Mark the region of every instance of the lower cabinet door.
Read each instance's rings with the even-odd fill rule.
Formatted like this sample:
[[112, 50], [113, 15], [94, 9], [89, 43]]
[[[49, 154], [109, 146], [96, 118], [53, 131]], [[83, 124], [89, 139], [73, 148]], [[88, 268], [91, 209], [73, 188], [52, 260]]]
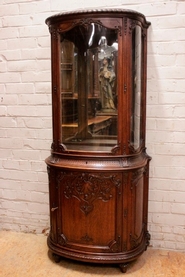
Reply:
[[122, 196], [121, 191], [122, 183], [121, 179], [123, 175], [120, 173], [94, 172], [63, 171], [59, 171], [57, 175], [58, 189], [58, 200], [59, 208], [58, 212], [59, 216], [58, 221], [58, 243], [63, 247], [85, 251], [102, 253], [100, 252], [119, 252], [121, 248], [120, 240], [121, 234], [121, 225], [116, 223], [120, 220], [121, 211], [120, 206]]

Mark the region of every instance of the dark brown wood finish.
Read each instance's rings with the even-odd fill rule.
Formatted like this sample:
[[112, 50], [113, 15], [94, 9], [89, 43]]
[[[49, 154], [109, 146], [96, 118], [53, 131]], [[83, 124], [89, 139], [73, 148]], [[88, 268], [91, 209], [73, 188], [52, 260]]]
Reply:
[[[151, 158], [146, 154], [145, 143], [146, 108], [146, 67], [147, 45], [147, 29], [150, 24], [143, 15], [134, 11], [117, 9], [113, 10], [97, 10], [79, 11], [59, 14], [46, 19], [51, 35], [52, 90], [53, 140], [51, 152], [51, 156], [46, 159], [49, 179], [50, 214], [50, 233], [48, 239], [48, 247], [52, 251], [57, 262], [63, 257], [86, 262], [113, 264], [119, 264], [121, 271], [125, 272], [128, 264], [139, 257], [147, 248], [150, 238], [147, 228], [149, 164]], [[111, 64], [116, 66], [116, 96], [115, 104], [117, 108], [113, 111], [100, 109], [100, 93], [97, 79], [99, 63], [97, 53], [94, 49], [98, 43], [101, 35], [95, 32], [105, 33], [109, 45], [113, 42], [118, 43], [118, 51], [111, 56], [117, 61]], [[134, 117], [138, 115], [133, 113], [133, 79], [133, 31], [136, 26], [140, 26], [142, 35], [140, 42], [142, 46], [141, 57], [141, 96], [139, 122], [138, 126], [139, 140], [137, 148], [132, 141], [131, 134], [131, 125]], [[69, 43], [73, 43], [73, 47], [65, 47], [77, 52], [67, 53], [70, 57], [78, 55], [78, 61], [75, 65], [71, 57], [70, 64], [66, 64], [66, 59], [61, 66], [61, 43], [66, 38]], [[88, 46], [89, 26], [95, 26], [94, 40], [92, 44], [92, 51], [89, 55], [92, 62], [87, 62], [90, 46]], [[78, 77], [78, 85], [70, 84], [69, 89], [66, 84], [62, 84], [61, 71], [74, 83]], [[81, 73], [76, 77], [74, 70]], [[73, 107], [75, 116], [72, 112]], [[67, 88], [65, 92], [63, 88]]]

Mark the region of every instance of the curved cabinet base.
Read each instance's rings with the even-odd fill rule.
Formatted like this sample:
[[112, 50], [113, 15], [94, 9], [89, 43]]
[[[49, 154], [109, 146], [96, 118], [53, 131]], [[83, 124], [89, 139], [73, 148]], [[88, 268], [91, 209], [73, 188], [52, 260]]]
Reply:
[[[90, 263], [119, 264], [122, 272], [126, 272], [127, 264], [138, 258], [146, 249], [149, 244], [150, 236], [147, 230], [148, 188], [149, 157], [144, 153], [142, 153], [136, 157], [124, 160], [125, 165], [119, 158], [111, 159], [79, 159], [77, 164], [74, 169], [72, 165], [73, 160], [50, 157], [47, 160], [49, 181], [50, 207], [50, 213], [51, 227], [48, 242], [49, 249], [54, 253], [54, 258], [56, 262], [60, 262], [60, 256], [67, 258]], [[101, 164], [101, 170], [97, 167]]]
[[118, 264], [120, 268], [120, 269], [124, 274], [127, 270], [127, 268], [131, 262], [137, 259], [143, 252], [147, 250], [147, 246], [149, 245], [150, 236], [148, 232], [147, 232], [144, 239], [138, 247], [130, 251], [125, 252], [121, 253], [90, 253], [79, 251], [75, 249], [68, 249], [60, 246], [56, 244], [52, 241], [50, 236], [48, 237], [47, 242], [49, 248], [52, 253], [53, 253], [53, 257], [56, 263], [59, 263], [62, 257], [78, 261], [86, 262], [90, 263], [109, 264]]

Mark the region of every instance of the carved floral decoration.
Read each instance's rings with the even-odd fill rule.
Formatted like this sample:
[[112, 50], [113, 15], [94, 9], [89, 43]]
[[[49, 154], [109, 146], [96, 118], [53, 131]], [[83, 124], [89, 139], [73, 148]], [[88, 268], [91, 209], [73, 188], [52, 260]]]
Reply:
[[83, 173], [79, 174], [77, 173], [73, 173], [61, 172], [58, 181], [63, 187], [63, 192], [66, 198], [69, 199], [73, 197], [77, 198], [80, 202], [80, 207], [81, 211], [87, 215], [93, 210], [94, 204], [93, 206], [94, 201], [99, 200], [97, 199], [107, 202], [113, 197], [112, 192], [113, 188], [115, 187], [119, 188], [121, 182], [118, 176], [114, 175], [96, 174]]

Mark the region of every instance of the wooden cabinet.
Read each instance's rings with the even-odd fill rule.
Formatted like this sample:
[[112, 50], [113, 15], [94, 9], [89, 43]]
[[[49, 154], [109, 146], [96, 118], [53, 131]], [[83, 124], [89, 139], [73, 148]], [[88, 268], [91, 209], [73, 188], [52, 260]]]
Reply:
[[120, 265], [121, 270], [125, 273], [127, 264], [131, 261], [137, 259], [148, 246], [150, 237], [147, 228], [149, 163], [150, 157], [146, 154], [145, 139], [146, 107], [146, 67], [147, 45], [147, 30], [150, 24], [143, 15], [134, 11], [133, 10], [97, 10], [79, 11], [59, 14], [45, 19], [51, 34], [52, 93], [53, 142], [51, 149], [51, 156], [46, 159], [49, 179], [50, 214], [51, 227], [48, 242], [49, 249], [53, 252], [56, 258], [65, 257], [86, 262], [99, 263], [115, 263]]

